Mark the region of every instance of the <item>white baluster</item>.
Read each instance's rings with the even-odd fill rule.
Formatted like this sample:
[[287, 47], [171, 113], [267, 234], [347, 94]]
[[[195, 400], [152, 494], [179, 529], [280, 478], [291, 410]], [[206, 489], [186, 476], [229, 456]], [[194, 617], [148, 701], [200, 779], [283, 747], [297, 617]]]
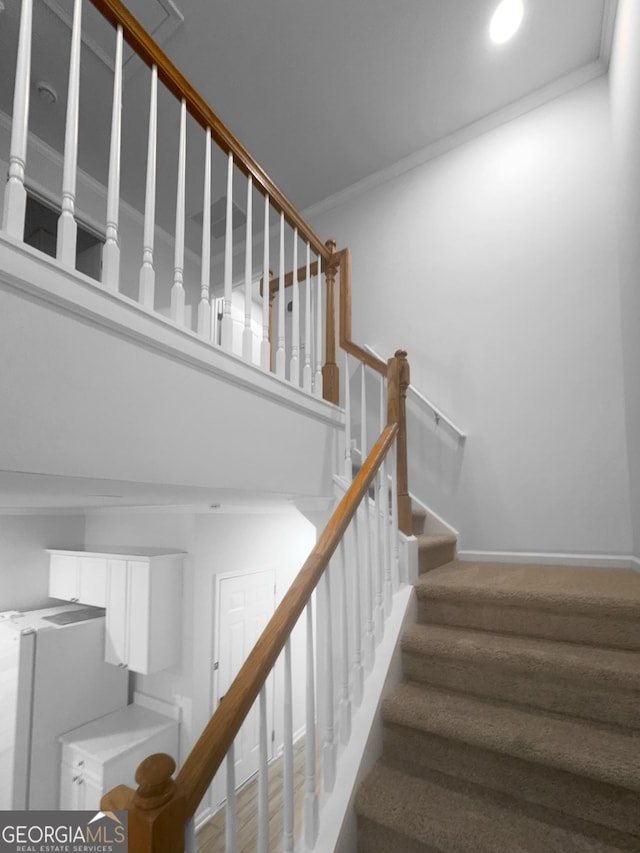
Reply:
[[22, 0], [18, 44], [9, 159], [8, 181], [5, 189], [2, 228], [12, 237], [22, 240], [24, 235], [24, 226], [26, 206], [26, 191], [24, 185], [27, 152], [31, 56], [32, 24], [32, 0]]
[[210, 341], [211, 336], [210, 270], [211, 260], [211, 129], [207, 126], [205, 136], [205, 151], [203, 203], [202, 248], [201, 271], [201, 296], [198, 308], [197, 330], [199, 335]]
[[235, 853], [236, 849], [236, 794], [235, 771], [235, 750], [234, 743], [232, 743], [227, 753], [226, 760], [226, 795], [225, 818], [225, 850], [229, 853]]
[[284, 742], [283, 765], [283, 852], [288, 853], [293, 850], [294, 840], [293, 834], [294, 824], [294, 792], [293, 763], [293, 727], [292, 694], [291, 649], [290, 636], [285, 643], [284, 668], [285, 683], [284, 688], [284, 713], [283, 730]]
[[225, 245], [224, 270], [224, 302], [221, 332], [221, 342], [222, 348], [230, 352], [232, 351], [233, 343], [232, 298], [232, 270], [233, 248], [233, 224], [232, 220], [233, 212], [232, 204], [233, 198], [233, 155], [229, 151], [228, 158], [226, 212]]
[[269, 841], [268, 822], [269, 818], [268, 811], [268, 750], [267, 727], [267, 707], [266, 686], [263, 685], [259, 695], [259, 762], [257, 816], [257, 853], [268, 853]]
[[77, 162], [79, 93], [81, 40], [82, 0], [74, 0], [74, 5], [70, 59], [65, 136], [62, 193], [62, 210], [58, 221], [56, 258], [70, 267], [75, 267], [76, 256], [77, 226], [75, 219], [75, 205]]
[[[390, 557], [390, 526], [389, 507], [388, 454], [383, 461], [380, 470], [380, 491], [382, 510], [382, 531], [383, 535], [382, 546], [383, 584], [383, 607], [384, 617], [388, 618], [391, 612], [392, 594], [393, 590], [392, 579], [392, 563]], [[380, 433], [385, 428], [387, 411], [386, 398], [386, 378], [381, 376], [380, 381], [381, 388], [380, 397]]]
[[297, 228], [294, 229], [293, 262], [292, 295], [292, 332], [291, 349], [290, 372], [290, 380], [295, 386], [300, 386], [300, 322], [299, 299], [298, 266], [298, 233]]
[[186, 101], [184, 98], [181, 103], [179, 149], [177, 188], [176, 197], [176, 225], [174, 259], [174, 279], [171, 294], [171, 318], [177, 323], [184, 324], [185, 310], [185, 293], [183, 284], [184, 264], [185, 198], [186, 176]]
[[317, 839], [319, 814], [318, 807], [318, 798], [316, 792], [316, 724], [314, 660], [313, 612], [311, 600], [306, 606], [307, 624], [307, 636], [306, 659], [307, 663], [306, 682], [306, 720], [305, 743], [305, 775], [304, 816], [305, 838], [307, 848], [312, 849]]
[[246, 220], [245, 261], [245, 317], [243, 335], [243, 357], [245, 361], [251, 363], [253, 359], [253, 336], [251, 327], [252, 309], [252, 195], [253, 187], [252, 176], [248, 176], [247, 191]]
[[146, 308], [152, 310], [154, 306], [155, 276], [153, 261], [155, 218], [156, 168], [157, 114], [157, 66], [153, 64], [151, 76], [147, 162], [143, 243], [143, 259], [139, 277], [139, 301]]
[[284, 213], [281, 213], [280, 220], [279, 263], [278, 311], [278, 325], [276, 359], [275, 365], [276, 371], [276, 375], [281, 378], [285, 378], [286, 367], [285, 338], [285, 266], [284, 239]]
[[[376, 548], [375, 573], [375, 635], [377, 644], [381, 641], [384, 630], [384, 611], [383, 592], [385, 556], [383, 545], [384, 539], [382, 525], [383, 519], [382, 496], [382, 474], [380, 468], [374, 481], [375, 497], [375, 528], [374, 532]], [[382, 377], [380, 376], [380, 403], [382, 407], [383, 391]]]
[[265, 194], [264, 207], [264, 235], [263, 258], [263, 282], [262, 305], [263, 316], [262, 320], [261, 365], [262, 369], [269, 372], [271, 368], [271, 353], [269, 335], [270, 291], [270, 271], [269, 267], [270, 261], [270, 238], [269, 231], [270, 209], [270, 203], [269, 196]]
[[322, 398], [323, 394], [322, 365], [322, 260], [321, 256], [317, 256], [317, 263], [316, 294], [316, 311], [315, 358], [314, 391], [315, 396]]
[[349, 683], [349, 652], [348, 629], [348, 599], [346, 549], [344, 535], [340, 542], [341, 564], [341, 592], [340, 615], [341, 661], [341, 677], [339, 707], [340, 717], [340, 738], [343, 744], [348, 744], [351, 733], [351, 705]]
[[[364, 516], [363, 549], [365, 623], [364, 652], [364, 663], [367, 673], [372, 671], [375, 658], [375, 643], [373, 617], [374, 613], [374, 597], [373, 580], [374, 570], [371, 555], [371, 534], [369, 498], [368, 493], [364, 498], [361, 505]], [[363, 465], [368, 455], [367, 432], [366, 380], [365, 367], [362, 363], [361, 378], [361, 462]]]
[[325, 730], [322, 749], [324, 790], [329, 793], [335, 786], [337, 746], [335, 739], [334, 714], [334, 684], [333, 661], [333, 638], [332, 615], [331, 582], [330, 578], [331, 570], [331, 563], [323, 574], [323, 579], [325, 595], [325, 610], [324, 675], [324, 722]]
[[355, 563], [353, 573], [353, 606], [352, 610], [353, 616], [354, 645], [353, 654], [353, 696], [355, 705], [359, 707], [362, 701], [364, 676], [362, 662], [362, 621], [361, 610], [362, 606], [360, 589], [361, 585], [362, 562], [360, 551], [359, 518], [360, 511], [356, 511], [353, 520], [354, 544], [354, 559]]
[[118, 228], [119, 212], [121, 137], [122, 85], [122, 61], [123, 39], [122, 27], [118, 25], [116, 32], [116, 42], [110, 150], [107, 203], [106, 236], [102, 251], [102, 283], [111, 290], [118, 290], [119, 282], [120, 253]]
[[192, 817], [185, 823], [184, 840], [185, 853], [197, 853], [198, 848], [197, 843], [195, 827], [195, 819]]
[[349, 358], [348, 354], [345, 350], [344, 355], [344, 371], [345, 391], [344, 395], [345, 419], [345, 452], [344, 475], [346, 479], [351, 483], [353, 476], [351, 449], [351, 404], [350, 389]]
[[398, 505], [397, 464], [396, 447], [397, 449], [397, 437], [389, 453], [391, 465], [392, 499], [391, 503], [392, 511], [391, 536], [392, 541], [393, 567], [395, 577], [397, 580], [397, 588], [403, 587], [407, 580], [403, 575], [401, 569], [399, 551], [399, 528]]
[[304, 363], [302, 376], [303, 380], [303, 389], [310, 394], [312, 390], [312, 366], [311, 359], [312, 349], [311, 326], [311, 304], [312, 300], [310, 266], [310, 245], [307, 241], [306, 246], [306, 265], [305, 288], [305, 320], [304, 343]]

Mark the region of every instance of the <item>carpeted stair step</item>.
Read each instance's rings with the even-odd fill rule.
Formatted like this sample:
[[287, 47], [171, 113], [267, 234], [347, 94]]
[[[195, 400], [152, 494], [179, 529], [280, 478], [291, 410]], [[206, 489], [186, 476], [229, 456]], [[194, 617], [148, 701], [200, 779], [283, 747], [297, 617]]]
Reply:
[[457, 538], [452, 535], [433, 535], [419, 534], [416, 536], [418, 543], [418, 559], [419, 573], [422, 574], [429, 572], [454, 560], [456, 555], [456, 550]]
[[385, 725], [385, 754], [418, 776], [422, 771], [442, 770], [453, 777], [479, 783], [512, 796], [640, 836], [640, 732], [490, 700], [482, 700], [463, 694], [406, 681], [383, 704], [382, 714]]
[[422, 507], [418, 507], [414, 504], [412, 504], [412, 531], [415, 536], [417, 536], [424, 533], [427, 516], [427, 512]]
[[468, 693], [531, 706], [578, 717], [640, 729], [640, 652], [557, 642], [544, 639], [498, 634], [453, 626], [416, 624], [406, 632], [402, 640], [404, 674], [408, 679]]
[[416, 585], [419, 620], [426, 623], [448, 624], [494, 632], [543, 637], [568, 642], [640, 650], [640, 573], [629, 570], [606, 570], [461, 562], [452, 562], [421, 575]]
[[614, 853], [640, 850], [639, 840], [580, 821], [543, 812], [535, 807], [519, 804], [509, 798], [436, 774], [429, 778], [412, 776], [399, 769], [378, 762], [359, 790], [356, 801], [356, 811], [358, 815], [358, 853], [389, 853], [396, 850], [405, 853]]

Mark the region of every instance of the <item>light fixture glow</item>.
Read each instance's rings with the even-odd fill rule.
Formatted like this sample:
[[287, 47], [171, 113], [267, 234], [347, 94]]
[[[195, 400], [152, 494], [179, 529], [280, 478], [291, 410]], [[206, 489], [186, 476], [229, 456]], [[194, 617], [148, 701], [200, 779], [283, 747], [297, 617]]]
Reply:
[[524, 9], [522, 0], [502, 0], [496, 9], [492, 17], [490, 25], [490, 36], [493, 42], [499, 44], [505, 42], [511, 38], [518, 29], [523, 19]]

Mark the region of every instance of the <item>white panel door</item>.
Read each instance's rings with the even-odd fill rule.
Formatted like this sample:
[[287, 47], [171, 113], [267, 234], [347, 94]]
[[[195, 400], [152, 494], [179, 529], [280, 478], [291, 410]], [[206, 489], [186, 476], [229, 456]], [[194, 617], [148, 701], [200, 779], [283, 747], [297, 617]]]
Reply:
[[[217, 636], [218, 688], [215, 705], [221, 700], [275, 610], [275, 574], [272, 569], [226, 577], [219, 580], [217, 610]], [[258, 707], [255, 703], [235, 741], [236, 785], [239, 786], [258, 771], [259, 749]], [[268, 731], [272, 731], [272, 675], [268, 683], [268, 697], [267, 706], [269, 710]]]

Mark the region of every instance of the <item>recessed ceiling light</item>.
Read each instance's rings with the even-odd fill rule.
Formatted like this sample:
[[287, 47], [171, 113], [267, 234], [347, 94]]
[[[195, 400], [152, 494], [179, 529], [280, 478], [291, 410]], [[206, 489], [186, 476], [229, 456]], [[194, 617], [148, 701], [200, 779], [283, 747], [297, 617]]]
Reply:
[[496, 9], [492, 17], [490, 25], [490, 36], [493, 42], [498, 44], [503, 43], [510, 39], [519, 28], [523, 18], [524, 9], [522, 0], [502, 0]]

